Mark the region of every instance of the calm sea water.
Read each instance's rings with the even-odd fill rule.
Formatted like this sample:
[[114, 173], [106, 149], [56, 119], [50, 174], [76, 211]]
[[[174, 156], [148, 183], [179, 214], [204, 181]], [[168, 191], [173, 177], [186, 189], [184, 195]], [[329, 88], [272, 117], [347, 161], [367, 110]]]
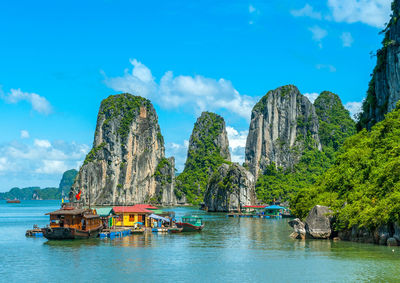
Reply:
[[5, 282], [157, 282], [298, 282], [356, 282], [364, 281], [387, 282], [400, 282], [400, 249], [396, 248], [354, 243], [310, 240], [305, 241], [293, 240], [289, 238], [291, 230], [285, 219], [279, 220], [236, 218], [228, 218], [223, 214], [205, 213], [194, 208], [174, 208], [178, 216], [190, 213], [195, 213], [203, 216], [206, 224], [204, 231], [200, 233], [162, 234], [149, 233], [141, 235], [134, 235], [119, 239], [107, 240], [94, 239], [71, 241], [49, 241], [43, 238], [25, 238], [25, 231], [35, 224], [42, 226], [48, 224], [48, 217], [43, 214], [56, 209], [61, 205], [59, 201], [24, 201], [20, 204], [7, 204], [1, 200], [0, 205], [0, 281]]

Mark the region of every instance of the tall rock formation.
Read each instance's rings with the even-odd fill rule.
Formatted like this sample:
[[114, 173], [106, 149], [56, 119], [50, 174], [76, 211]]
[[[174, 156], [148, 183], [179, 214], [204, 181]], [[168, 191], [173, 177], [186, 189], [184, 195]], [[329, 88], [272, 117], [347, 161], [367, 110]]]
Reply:
[[64, 172], [61, 180], [59, 185], [59, 189], [62, 194], [66, 196], [68, 196], [68, 195], [76, 177], [78, 173], [78, 171], [74, 169], [72, 169]]
[[287, 85], [268, 92], [254, 107], [252, 111], [250, 127], [246, 144], [245, 157], [246, 163], [256, 179], [269, 164], [274, 163], [278, 166], [286, 169], [291, 168], [299, 161], [302, 153], [307, 148], [316, 148], [321, 150], [321, 146], [318, 134], [318, 119], [313, 104], [304, 96], [299, 91], [294, 85]]
[[329, 149], [336, 151], [342, 146], [346, 138], [356, 133], [356, 129], [355, 122], [351, 119], [349, 111], [345, 109], [338, 95], [328, 91], [323, 91], [314, 102], [315, 111], [319, 119], [319, 139], [325, 151]]
[[208, 112], [203, 112], [196, 122], [190, 138], [188, 152], [184, 170], [177, 178], [178, 195], [185, 194], [189, 202], [196, 203], [202, 202], [209, 178], [221, 164], [230, 162], [229, 144], [224, 119], [220, 116], [214, 113]]
[[254, 185], [255, 183], [254, 176], [243, 167], [235, 163], [229, 164], [222, 164], [214, 173], [211, 177], [208, 184], [204, 199], [205, 206], [208, 208], [208, 211], [217, 212], [223, 212], [240, 211], [244, 205], [254, 205], [256, 200]]
[[[73, 189], [70, 195], [70, 200], [80, 189], [82, 193], [82, 201], [87, 204], [90, 200], [90, 204], [110, 204], [121, 205], [146, 202], [152, 200], [157, 200], [161, 203], [173, 203], [173, 184], [165, 186], [162, 197], [157, 195], [164, 186], [156, 181], [156, 175], [159, 163], [164, 160], [164, 142], [161, 133], [156, 112], [150, 101], [144, 98], [127, 94], [113, 95], [102, 101], [98, 115], [93, 147], [87, 155], [83, 165], [80, 169], [73, 185]], [[158, 170], [159, 174], [171, 174], [170, 179], [174, 178], [173, 170]], [[165, 192], [166, 197], [164, 198], [164, 190], [170, 190], [169, 194]], [[164, 179], [158, 176], [160, 182]]]
[[359, 117], [358, 128], [365, 128], [369, 129], [376, 123], [383, 120], [385, 114], [395, 109], [397, 101], [400, 101], [400, 20], [398, 22], [400, 10], [400, 0], [394, 0], [392, 4], [392, 16], [385, 30], [385, 37], [382, 43], [382, 48], [377, 53], [377, 64], [373, 71], [366, 98], [363, 103], [362, 112]]

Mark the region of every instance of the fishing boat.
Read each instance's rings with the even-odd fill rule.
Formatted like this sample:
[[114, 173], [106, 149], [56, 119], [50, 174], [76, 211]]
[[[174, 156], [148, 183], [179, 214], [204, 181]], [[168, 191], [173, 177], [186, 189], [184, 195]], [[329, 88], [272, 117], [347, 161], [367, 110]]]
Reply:
[[84, 239], [97, 237], [102, 229], [102, 222], [95, 210], [87, 209], [82, 209], [64, 206], [63, 208], [46, 214], [46, 215], [50, 215], [50, 225], [42, 229], [44, 237], [51, 240], [76, 239]]
[[191, 232], [200, 231], [204, 228], [204, 224], [201, 217], [191, 215], [191, 216], [183, 216], [181, 222], [176, 222], [176, 226], [179, 228], [183, 228], [182, 231], [183, 232]]
[[6, 203], [20, 203], [21, 201], [17, 199], [12, 200], [8, 199], [7, 198]]

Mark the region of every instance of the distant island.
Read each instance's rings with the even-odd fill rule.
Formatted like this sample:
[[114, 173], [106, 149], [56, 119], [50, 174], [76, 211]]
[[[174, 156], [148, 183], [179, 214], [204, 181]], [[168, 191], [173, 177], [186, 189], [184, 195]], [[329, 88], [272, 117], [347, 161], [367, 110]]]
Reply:
[[12, 188], [9, 192], [0, 193], [0, 200], [12, 199], [27, 200], [40, 200], [61, 199], [63, 194], [67, 198], [70, 190], [78, 171], [74, 169], [72, 169], [63, 173], [63, 175], [58, 188], [54, 187], [41, 188], [39, 187], [32, 187], [20, 188], [16, 187]]

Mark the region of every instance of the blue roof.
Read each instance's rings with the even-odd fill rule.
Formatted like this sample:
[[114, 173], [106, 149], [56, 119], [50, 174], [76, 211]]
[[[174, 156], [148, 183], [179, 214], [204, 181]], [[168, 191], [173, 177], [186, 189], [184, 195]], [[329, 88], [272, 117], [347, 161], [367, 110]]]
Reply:
[[170, 222], [170, 220], [166, 218], [160, 216], [158, 215], [152, 214], [148, 217], [151, 218], [158, 220], [161, 220], [165, 222]]
[[280, 209], [286, 209], [284, 207], [276, 205], [272, 205], [270, 206], [266, 206], [265, 209], [277, 210]]

